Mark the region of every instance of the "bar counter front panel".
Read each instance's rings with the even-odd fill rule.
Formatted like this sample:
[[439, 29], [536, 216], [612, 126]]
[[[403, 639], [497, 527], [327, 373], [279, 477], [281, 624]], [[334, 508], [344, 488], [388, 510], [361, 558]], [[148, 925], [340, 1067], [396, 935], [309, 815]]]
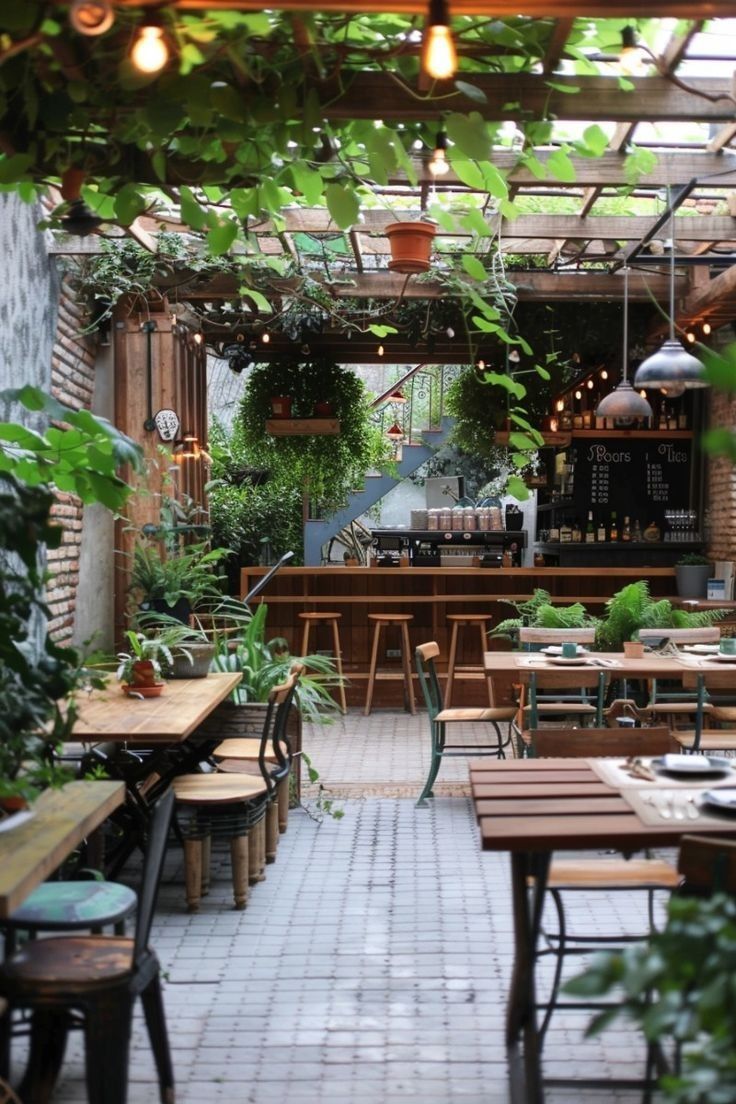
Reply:
[[[414, 619], [408, 628], [412, 647], [433, 639], [440, 645], [443, 671], [449, 646], [448, 614], [488, 612], [492, 626], [515, 613], [502, 599], [521, 601], [529, 599], [536, 587], [548, 590], [557, 604], [584, 603], [594, 614], [618, 589], [640, 578], [648, 578], [653, 597], [672, 597], [676, 591], [673, 567], [524, 568], [354, 567], [335, 566], [282, 568], [256, 601], [268, 604], [267, 637], [284, 636], [295, 654], [301, 651], [302, 623], [297, 615], [302, 612], [334, 611], [341, 614], [339, 625], [349, 704], [358, 706], [364, 702], [373, 628], [367, 618], [369, 613], [411, 613]], [[460, 632], [457, 667], [482, 665], [477, 630], [469, 628]], [[460, 681], [452, 704], [487, 704], [481, 670], [476, 677]], [[402, 707], [401, 680], [378, 680], [373, 702], [380, 707]], [[400, 648], [398, 631], [390, 629], [382, 634], [381, 668], [400, 674], [400, 659], [386, 657], [386, 651]], [[261, 567], [241, 568], [240, 588], [243, 595], [269, 570]], [[322, 626], [310, 636], [310, 652], [331, 648], [329, 629]], [[496, 686], [497, 705], [506, 699], [511, 687]], [[490, 641], [490, 648], [508, 648], [507, 642]]]

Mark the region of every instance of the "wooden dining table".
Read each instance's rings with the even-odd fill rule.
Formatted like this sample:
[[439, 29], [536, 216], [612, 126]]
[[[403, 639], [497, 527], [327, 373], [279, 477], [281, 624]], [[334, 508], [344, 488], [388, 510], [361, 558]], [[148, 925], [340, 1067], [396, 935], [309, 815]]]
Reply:
[[[544, 1104], [541, 1044], [536, 1015], [535, 963], [548, 870], [554, 851], [596, 851], [609, 848], [629, 855], [648, 847], [677, 846], [683, 835], [716, 835], [736, 838], [736, 815], [660, 815], [642, 796], [654, 783], [633, 779], [619, 786], [607, 779], [598, 759], [566, 759], [478, 760], [470, 763], [471, 788], [483, 851], [508, 852], [511, 865], [514, 932], [514, 964], [508, 996], [506, 1034], [512, 1104]], [[714, 787], [714, 779], [700, 780], [700, 788]]]
[[[123, 693], [119, 683], [111, 682], [105, 687], [77, 697], [78, 716], [67, 740], [81, 743], [92, 749], [93, 757], [109, 774], [125, 783], [128, 799], [119, 816], [120, 838], [106, 853], [105, 868], [109, 876], [116, 875], [133, 849], [144, 844], [151, 810], [156, 799], [168, 786], [176, 775], [191, 771], [210, 754], [219, 741], [217, 734], [198, 736], [197, 729], [232, 692], [242, 679], [241, 672], [216, 672], [201, 678], [167, 680], [162, 695], [155, 697], [137, 697]], [[103, 755], [101, 745], [116, 744], [112, 755]]]
[[7, 919], [36, 887], [58, 868], [67, 856], [125, 801], [125, 787], [121, 781], [73, 781], [58, 789], [49, 789], [40, 794], [27, 815], [23, 814], [0, 823], [0, 918]]

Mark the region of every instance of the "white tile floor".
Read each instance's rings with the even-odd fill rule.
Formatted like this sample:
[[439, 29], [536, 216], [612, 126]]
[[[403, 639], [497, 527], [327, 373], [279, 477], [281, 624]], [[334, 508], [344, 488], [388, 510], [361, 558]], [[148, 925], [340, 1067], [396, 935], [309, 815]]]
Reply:
[[[185, 912], [181, 855], [173, 850], [168, 861], [153, 936], [166, 976], [165, 999], [176, 1072], [178, 1104], [291, 1102], [364, 1104], [507, 1104], [503, 1035], [504, 1007], [513, 946], [506, 857], [480, 853], [467, 789], [465, 760], [446, 763], [440, 776], [444, 789], [427, 810], [413, 807], [426, 769], [426, 716], [377, 712], [367, 719], [355, 711], [336, 726], [306, 733], [306, 746], [328, 789], [343, 795], [344, 819], [318, 823], [296, 810], [265, 882], [255, 886], [246, 912], [232, 911], [228, 861], [216, 864], [214, 886], [198, 915]], [[585, 1017], [559, 1014], [549, 1032], [545, 1065], [549, 1075], [638, 1076], [643, 1052], [639, 1039], [621, 1026], [609, 1031], [602, 1042], [582, 1042]], [[641, 924], [644, 910], [622, 894], [596, 901], [579, 894], [570, 909], [575, 924], [591, 933], [601, 923]], [[144, 1026], [137, 1018], [131, 1055], [129, 1104], [154, 1104], [159, 1098]], [[71, 1104], [84, 1102], [81, 1042], [73, 1041], [55, 1099]], [[561, 1089], [547, 1092], [549, 1104], [634, 1102], [639, 1093]]]

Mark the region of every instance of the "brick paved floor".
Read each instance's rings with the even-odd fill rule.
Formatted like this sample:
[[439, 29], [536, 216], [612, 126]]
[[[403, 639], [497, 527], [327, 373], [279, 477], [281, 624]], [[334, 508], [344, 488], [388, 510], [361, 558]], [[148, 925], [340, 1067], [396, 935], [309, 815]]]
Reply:
[[[446, 764], [440, 777], [448, 791], [425, 810], [413, 807], [426, 767], [426, 716], [377, 712], [367, 719], [355, 711], [336, 726], [307, 733], [305, 744], [328, 789], [343, 794], [344, 819], [317, 824], [301, 811], [293, 811], [275, 863], [253, 892], [246, 912], [232, 911], [228, 863], [224, 855], [216, 859], [214, 888], [197, 916], [185, 910], [181, 855], [174, 849], [168, 859], [153, 938], [167, 975], [165, 998], [176, 1072], [178, 1104], [295, 1102], [357, 1104], [507, 1104], [506, 1073], [503, 1039], [504, 1004], [513, 948], [507, 858], [480, 853], [469, 800], [462, 794], [468, 770], [463, 759]], [[608, 1078], [640, 1074], [641, 1041], [622, 1026], [609, 1031], [602, 1042], [582, 1042], [585, 1016], [559, 1015], [551, 1027], [545, 1053], [548, 1074], [588, 1074]], [[589, 932], [604, 925], [643, 923], [643, 908], [622, 894], [596, 899], [579, 894], [569, 910], [576, 926]], [[159, 1098], [144, 1026], [137, 1017], [131, 1056], [130, 1104], [154, 1104]], [[73, 1040], [55, 1100], [73, 1104], [84, 1102], [81, 1043]], [[634, 1102], [637, 1092], [550, 1090], [549, 1104]]]

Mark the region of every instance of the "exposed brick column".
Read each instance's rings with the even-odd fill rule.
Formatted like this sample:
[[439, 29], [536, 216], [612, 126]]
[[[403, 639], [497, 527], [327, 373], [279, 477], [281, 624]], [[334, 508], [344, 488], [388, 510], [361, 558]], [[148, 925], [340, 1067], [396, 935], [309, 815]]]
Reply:
[[[95, 339], [79, 335], [89, 320], [83, 305], [77, 301], [68, 281], [64, 279], [61, 289], [51, 367], [51, 390], [54, 397], [73, 409], [90, 408], [93, 402], [94, 391]], [[47, 588], [47, 602], [49, 609], [49, 632], [58, 643], [69, 643], [73, 632], [76, 595], [79, 579], [79, 557], [83, 518], [83, 504], [74, 494], [59, 494], [51, 515], [63, 528], [62, 543], [58, 549], [50, 549], [47, 555], [48, 569], [51, 576]]]
[[[708, 460], [708, 501], [710, 505], [710, 537], [708, 553], [715, 560], [736, 560], [736, 469], [729, 459], [722, 457], [713, 457]], [[714, 427], [725, 427], [736, 431], [736, 400], [721, 392], [710, 391], [710, 424]]]

